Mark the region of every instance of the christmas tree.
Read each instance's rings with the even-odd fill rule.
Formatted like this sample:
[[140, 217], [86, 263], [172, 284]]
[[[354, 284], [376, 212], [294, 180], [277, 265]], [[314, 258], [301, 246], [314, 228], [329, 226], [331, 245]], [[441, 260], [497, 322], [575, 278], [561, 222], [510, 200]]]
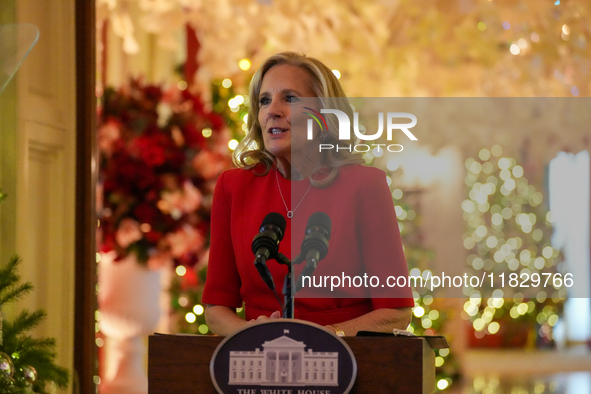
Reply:
[[[47, 385], [54, 384], [61, 388], [68, 387], [69, 374], [67, 370], [54, 364], [56, 354], [54, 350], [56, 343], [54, 338], [34, 338], [26, 333], [41, 323], [45, 316], [45, 312], [41, 310], [30, 312], [26, 310], [21, 311], [13, 320], [2, 320], [1, 308], [4, 304], [15, 301], [27, 295], [34, 288], [30, 282], [21, 283], [17, 270], [19, 262], [18, 257], [13, 257], [6, 265], [0, 268], [0, 392], [9, 394], [32, 393], [45, 394]], [[7, 196], [0, 191], [0, 202]]]
[[559, 264], [563, 256], [551, 246], [552, 214], [544, 203], [544, 196], [527, 178], [524, 168], [513, 158], [502, 156], [502, 149], [498, 144], [490, 149], [481, 149], [477, 158], [468, 158], [465, 163], [467, 170], [465, 181], [469, 196], [462, 203], [467, 230], [464, 236], [464, 247], [470, 252], [468, 259], [470, 274], [482, 276], [482, 272], [494, 281], [485, 280], [485, 285], [495, 284], [496, 286], [481, 290], [493, 296], [487, 298], [476, 289], [468, 289], [467, 295], [471, 299], [464, 304], [464, 317], [472, 322], [476, 338], [481, 339], [488, 335], [499, 334], [500, 346], [516, 346], [511, 341], [516, 338], [515, 332], [520, 325], [530, 332], [528, 342], [532, 347], [536, 338], [534, 327], [539, 326], [537, 331], [538, 343], [552, 344], [552, 328], [558, 321], [558, 315], [562, 308], [568, 284], [568, 277], [560, 274]]

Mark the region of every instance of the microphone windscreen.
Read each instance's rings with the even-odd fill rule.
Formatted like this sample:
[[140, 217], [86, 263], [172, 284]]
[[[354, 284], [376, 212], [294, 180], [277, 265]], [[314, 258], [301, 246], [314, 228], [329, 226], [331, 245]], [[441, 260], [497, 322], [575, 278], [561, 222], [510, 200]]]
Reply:
[[307, 227], [307, 231], [314, 227], [319, 227], [325, 229], [327, 232], [327, 239], [330, 239], [331, 233], [331, 220], [329, 216], [325, 213], [320, 211], [312, 214], [308, 221]]
[[266, 226], [269, 225], [273, 225], [277, 227], [281, 230], [281, 237], [282, 237], [285, 231], [286, 225], [286, 219], [280, 214], [276, 212], [271, 212], [265, 216], [261, 225], [261, 229]]

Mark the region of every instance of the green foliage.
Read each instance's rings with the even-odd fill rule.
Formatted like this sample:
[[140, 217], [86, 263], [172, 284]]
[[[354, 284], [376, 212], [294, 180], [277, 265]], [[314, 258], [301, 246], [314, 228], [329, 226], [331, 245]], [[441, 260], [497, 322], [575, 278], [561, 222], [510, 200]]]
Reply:
[[10, 260], [8, 264], [0, 269], [0, 307], [5, 303], [18, 300], [30, 292], [33, 288], [31, 283], [27, 282], [23, 284], [19, 284], [19, 277], [15, 271], [19, 261], [18, 257], [14, 256]]
[[[31, 389], [37, 394], [46, 394], [45, 388], [48, 383], [52, 382], [62, 389], [68, 386], [69, 374], [67, 370], [54, 364], [56, 342], [54, 338], [34, 338], [26, 333], [40, 324], [47, 314], [42, 310], [30, 312], [24, 309], [11, 321], [4, 321], [2, 326], [0, 351], [9, 357], [14, 367], [14, 375], [10, 378], [4, 375], [0, 376], [0, 393], [30, 393]], [[20, 277], [17, 272], [19, 261], [18, 257], [13, 257], [4, 267], [0, 268], [0, 307], [6, 303], [20, 299], [29, 293], [33, 288], [30, 282], [20, 283]], [[37, 373], [37, 378], [32, 382], [26, 380], [23, 370], [33, 366]]]

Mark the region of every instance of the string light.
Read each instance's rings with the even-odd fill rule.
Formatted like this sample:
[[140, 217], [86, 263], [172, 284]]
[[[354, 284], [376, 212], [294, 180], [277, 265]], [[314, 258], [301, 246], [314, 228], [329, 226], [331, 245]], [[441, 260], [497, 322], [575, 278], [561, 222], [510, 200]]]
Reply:
[[222, 81], [222, 86], [227, 89], [231, 87], [232, 85], [232, 81], [229, 79], [227, 78]]
[[244, 58], [246, 59], [241, 59], [238, 64], [240, 69], [244, 71], [249, 70], [251, 66], [251, 62], [248, 59]]
[[234, 150], [235, 150], [239, 143], [236, 139], [233, 139], [229, 141], [228, 144], [229, 149], [233, 151]]
[[180, 266], [177, 266], [175, 271], [177, 275], [181, 277], [185, 275], [187, 271], [185, 267], [182, 265], [178, 265]]
[[207, 138], [211, 137], [213, 132], [211, 128], [207, 127], [203, 129], [202, 132], [203, 137]]

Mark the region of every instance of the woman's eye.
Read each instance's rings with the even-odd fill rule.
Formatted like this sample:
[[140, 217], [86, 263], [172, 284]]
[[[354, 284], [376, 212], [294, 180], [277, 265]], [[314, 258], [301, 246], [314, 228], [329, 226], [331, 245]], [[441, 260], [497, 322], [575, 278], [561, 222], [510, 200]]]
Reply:
[[295, 96], [288, 96], [287, 95], [286, 100], [291, 103], [299, 101], [297, 100], [299, 99]]
[[269, 98], [265, 97], [263, 97], [259, 99], [259, 105], [266, 105], [270, 102]]

